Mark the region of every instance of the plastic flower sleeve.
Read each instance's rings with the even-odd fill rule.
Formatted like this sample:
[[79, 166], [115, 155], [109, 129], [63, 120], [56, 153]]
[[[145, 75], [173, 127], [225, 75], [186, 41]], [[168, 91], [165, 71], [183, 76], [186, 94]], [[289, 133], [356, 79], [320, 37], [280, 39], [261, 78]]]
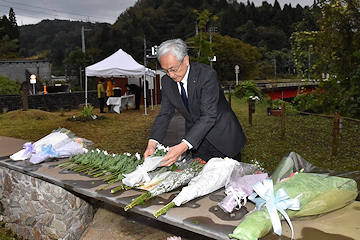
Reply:
[[157, 168], [163, 158], [163, 156], [159, 156], [161, 157], [147, 157], [144, 162], [143, 164], [137, 166], [135, 171], [132, 172], [128, 174], [123, 174], [125, 178], [121, 182], [127, 186], [132, 187], [141, 182], [148, 182], [151, 180], [148, 174], [148, 172], [149, 172]]
[[189, 182], [188, 186], [184, 187], [178, 195], [174, 199], [173, 201], [177, 207], [178, 206], [196, 198], [203, 196], [219, 189], [224, 186], [233, 170], [235, 166], [239, 164], [239, 162], [235, 160], [228, 158], [211, 158], [205, 165], [200, 173]]
[[311, 164], [304, 159], [298, 154], [294, 152], [291, 152], [288, 156], [284, 157], [277, 166], [273, 173], [272, 172], [271, 179], [273, 180], [274, 184], [276, 184], [281, 181], [281, 179], [285, 178], [290, 175], [290, 174], [295, 172], [299, 172], [302, 170], [305, 172], [310, 172], [317, 168]]
[[57, 131], [51, 133], [32, 144], [32, 148], [33, 148], [32, 154], [26, 154], [26, 157], [24, 154], [26, 150], [27, 149], [23, 149], [14, 154], [10, 156], [11, 159], [15, 161], [28, 159], [35, 153], [41, 152], [41, 148], [43, 145], [47, 145], [51, 144], [53, 146], [69, 138], [67, 134], [59, 131]]
[[[284, 181], [279, 183], [274, 186], [274, 193], [283, 188], [287, 193], [290, 199], [298, 199], [300, 202], [300, 210], [285, 210], [290, 219], [297, 217], [314, 216], [330, 212], [343, 207], [354, 201], [358, 193], [357, 190], [357, 185], [354, 180], [345, 178], [331, 176], [327, 176], [323, 174], [304, 173], [300, 173], [291, 177]], [[251, 212], [243, 218], [239, 225], [228, 237], [244, 240], [256, 240], [266, 235], [272, 228], [272, 223], [267, 209], [263, 206], [261, 210]]]
[[267, 173], [258, 174], [254, 174], [242, 176], [235, 169], [230, 177], [230, 181], [225, 187], [225, 193], [227, 196], [217, 205], [226, 212], [231, 213], [236, 207], [241, 208], [241, 206], [245, 205], [247, 201], [247, 197], [254, 191], [252, 187], [255, 183], [260, 182], [269, 177]]
[[93, 144], [93, 142], [88, 140], [76, 137], [74, 133], [67, 129], [63, 128], [58, 129], [53, 131], [49, 134], [37, 141], [32, 144], [29, 142], [24, 144], [24, 147], [25, 148], [10, 156], [11, 159], [15, 161], [30, 159], [32, 155], [42, 152], [42, 147], [51, 145], [53, 149], [57, 149], [73, 141], [77, 141], [81, 140], [80, 142], [84, 147], [89, 146]]

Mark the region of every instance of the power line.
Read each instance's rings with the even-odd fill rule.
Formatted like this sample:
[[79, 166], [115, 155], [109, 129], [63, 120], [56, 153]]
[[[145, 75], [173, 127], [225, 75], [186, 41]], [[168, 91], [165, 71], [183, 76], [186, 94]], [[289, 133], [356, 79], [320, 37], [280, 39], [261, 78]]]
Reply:
[[[1, 1], [13, 4], [15, 4], [23, 6], [28, 7], [50, 11], [50, 13], [45, 13], [47, 12], [33, 10], [16, 7], [16, 9], [22, 10], [24, 11], [42, 14], [48, 15], [50, 14], [53, 18], [53, 16], [66, 18], [68, 19], [72, 19], [83, 20], [83, 19], [61, 15], [62, 14], [67, 14], [80, 16], [88, 18], [90, 17], [92, 18], [101, 19], [107, 21], [113, 21], [113, 19], [110, 19], [99, 17], [87, 15], [62, 11], [36, 6], [26, 4], [18, 3], [6, 0], [0, 0]], [[15, 10], [15, 7], [6, 5], [0, 5], [0, 6], [11, 7]], [[31, 16], [31, 17], [36, 18], [42, 19], [44, 18]], [[21, 17], [21, 14], [17, 14], [20, 15]], [[28, 15], [23, 15], [26, 16]]]
[[[45, 13], [37, 11], [30, 10], [28, 9], [24, 9], [16, 7], [12, 7], [14, 10], [16, 16], [23, 16], [35, 18], [40, 19], [44, 19], [44, 17], [37, 17], [33, 15], [30, 16], [25, 14], [17, 14], [15, 10], [21, 10], [29, 12], [43, 14], [48, 14], [46, 13]], [[60, 15], [53, 15], [51, 16], [55, 16], [67, 18], [71, 19], [68, 17], [65, 17]], [[10, 7], [9, 8], [12, 6], [8, 6], [0, 4], [0, 6], [6, 7]], [[71, 18], [72, 19], [82, 20], [84, 19]]]

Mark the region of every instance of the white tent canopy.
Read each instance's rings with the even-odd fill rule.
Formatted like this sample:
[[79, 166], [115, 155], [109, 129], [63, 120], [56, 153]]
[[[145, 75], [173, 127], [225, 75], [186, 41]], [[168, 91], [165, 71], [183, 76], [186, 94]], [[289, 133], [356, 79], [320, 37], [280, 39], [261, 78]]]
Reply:
[[86, 76], [109, 77], [135, 76], [142, 76], [145, 74], [146, 68], [134, 60], [131, 55], [128, 54], [121, 49], [119, 50], [103, 60], [85, 68]]
[[[85, 68], [85, 105], [87, 105], [87, 76], [106, 77], [104, 78], [113, 77], [130, 77], [141, 76], [143, 77], [148, 76], [155, 77], [155, 72], [152, 70], [140, 64], [133, 59], [131, 55], [128, 54], [121, 49], [101, 61], [89, 66]], [[145, 114], [146, 112], [146, 103], [145, 105]]]

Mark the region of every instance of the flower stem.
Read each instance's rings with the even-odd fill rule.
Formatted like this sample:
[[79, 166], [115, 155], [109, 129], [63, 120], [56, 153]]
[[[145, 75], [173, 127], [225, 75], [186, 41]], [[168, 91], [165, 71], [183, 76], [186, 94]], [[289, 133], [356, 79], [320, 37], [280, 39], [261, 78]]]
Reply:
[[135, 206], [140, 204], [150, 198], [151, 198], [151, 193], [148, 191], [144, 193], [131, 202], [131, 203], [124, 207], [124, 210], [127, 211]]
[[111, 190], [111, 193], [115, 193], [119, 191], [124, 189], [124, 185], [121, 185]]
[[172, 201], [155, 212], [152, 214], [157, 218], [162, 215], [164, 214], [170, 209], [175, 206], [175, 203]]

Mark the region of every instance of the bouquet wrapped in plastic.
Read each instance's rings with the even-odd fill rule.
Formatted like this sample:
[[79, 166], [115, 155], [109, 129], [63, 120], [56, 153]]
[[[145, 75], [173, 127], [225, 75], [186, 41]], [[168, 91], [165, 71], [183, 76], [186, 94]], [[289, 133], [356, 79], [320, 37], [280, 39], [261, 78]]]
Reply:
[[196, 159], [192, 159], [190, 163], [186, 165], [184, 169], [180, 169], [173, 171], [171, 171], [169, 175], [162, 181], [134, 200], [124, 208], [126, 211], [143, 202], [149, 199], [159, 195], [163, 193], [171, 191], [190, 182], [191, 179], [199, 174], [206, 162], [198, 158]]
[[146, 158], [144, 162], [136, 167], [136, 170], [128, 174], [122, 174], [126, 177], [121, 182], [127, 186], [132, 187], [142, 182], [149, 182], [151, 179], [148, 173], [149, 172], [155, 170], [158, 166], [163, 158], [162, 156], [151, 156]]
[[28, 159], [34, 154], [38, 152], [41, 152], [41, 147], [44, 145], [48, 145], [50, 144], [55, 145], [69, 138], [67, 134], [67, 130], [63, 131], [66, 129], [60, 129], [54, 131], [46, 136], [35, 142], [34, 143], [28, 142], [23, 145], [23, 149], [17, 152], [10, 156], [11, 159], [15, 161], [24, 160]]
[[258, 167], [255, 165], [241, 162], [235, 166], [233, 172], [232, 172], [228, 181], [225, 186], [225, 193], [227, 196], [217, 205], [226, 212], [231, 213], [236, 207], [241, 208], [241, 206], [245, 205], [247, 201], [247, 197], [253, 192], [252, 186], [256, 183], [260, 181], [261, 183], [264, 179], [268, 178], [268, 174], [264, 173], [258, 172]]
[[42, 162], [50, 158], [66, 158], [80, 154], [85, 153], [89, 150], [83, 147], [82, 140], [81, 138], [74, 139], [72, 140], [69, 138], [70, 141], [67, 141], [61, 142], [65, 145], [59, 144], [57, 144], [57, 147], [53, 147], [52, 144], [45, 145], [44, 143], [41, 148], [41, 152], [36, 153], [31, 156], [29, 162], [33, 164], [37, 164]]
[[46, 160], [46, 159], [55, 157], [60, 158], [64, 158], [77, 155], [77, 154], [82, 153], [86, 150], [85, 146], [88, 146], [92, 144], [92, 142], [88, 140], [81, 138], [76, 137], [74, 133], [67, 129], [63, 128], [58, 129], [53, 131], [48, 135], [33, 143], [28, 142], [23, 145], [23, 149], [17, 152], [10, 156], [10, 160], [11, 159], [15, 161], [31, 159], [30, 162], [34, 164], [39, 163]]
[[355, 180], [358, 186], [358, 190], [360, 191], [360, 171], [342, 172], [334, 170], [326, 169], [315, 166], [308, 162], [302, 157], [298, 153], [292, 152], [282, 159], [271, 176], [274, 184], [276, 184], [289, 176], [298, 172], [311, 173], [319, 173], [324, 174], [330, 176], [336, 176], [348, 178]]
[[205, 165], [199, 174], [195, 177], [189, 182], [188, 186], [184, 187], [176, 197], [168, 204], [154, 213], [154, 216], [157, 217], [165, 213], [171, 208], [175, 206], [179, 206], [187, 202], [199, 197], [206, 195], [219, 189], [224, 187], [230, 176], [235, 166], [239, 164], [239, 162], [235, 160], [228, 158], [211, 158]]
[[[330, 212], [343, 207], [353, 202], [358, 194], [356, 182], [352, 179], [330, 176], [324, 174], [304, 173], [299, 173], [275, 185], [272, 190], [272, 185], [258, 183], [254, 185], [255, 194], [248, 197], [256, 203], [256, 211], [252, 211], [244, 217], [238, 226], [229, 237], [244, 240], [255, 240], [264, 236], [273, 229], [276, 234], [281, 235], [281, 227], [280, 216], [282, 215], [288, 222], [292, 231], [293, 231], [290, 219], [299, 217], [314, 216]], [[255, 198], [257, 193], [261, 197]], [[278, 210], [281, 214], [279, 216]]]
[[164, 171], [160, 169], [160, 170], [151, 174], [150, 172], [156, 169], [160, 164], [163, 158], [166, 154], [168, 152], [169, 148], [159, 144], [153, 156], [147, 157], [141, 165], [138, 165], [134, 171], [128, 174], [124, 174], [124, 178], [125, 177], [122, 181], [123, 184], [129, 187], [133, 187], [140, 184], [141, 183], [150, 183], [153, 178], [155, 177], [157, 178], [156, 183], [158, 183], [165, 179], [166, 177], [170, 172], [168, 171]]

